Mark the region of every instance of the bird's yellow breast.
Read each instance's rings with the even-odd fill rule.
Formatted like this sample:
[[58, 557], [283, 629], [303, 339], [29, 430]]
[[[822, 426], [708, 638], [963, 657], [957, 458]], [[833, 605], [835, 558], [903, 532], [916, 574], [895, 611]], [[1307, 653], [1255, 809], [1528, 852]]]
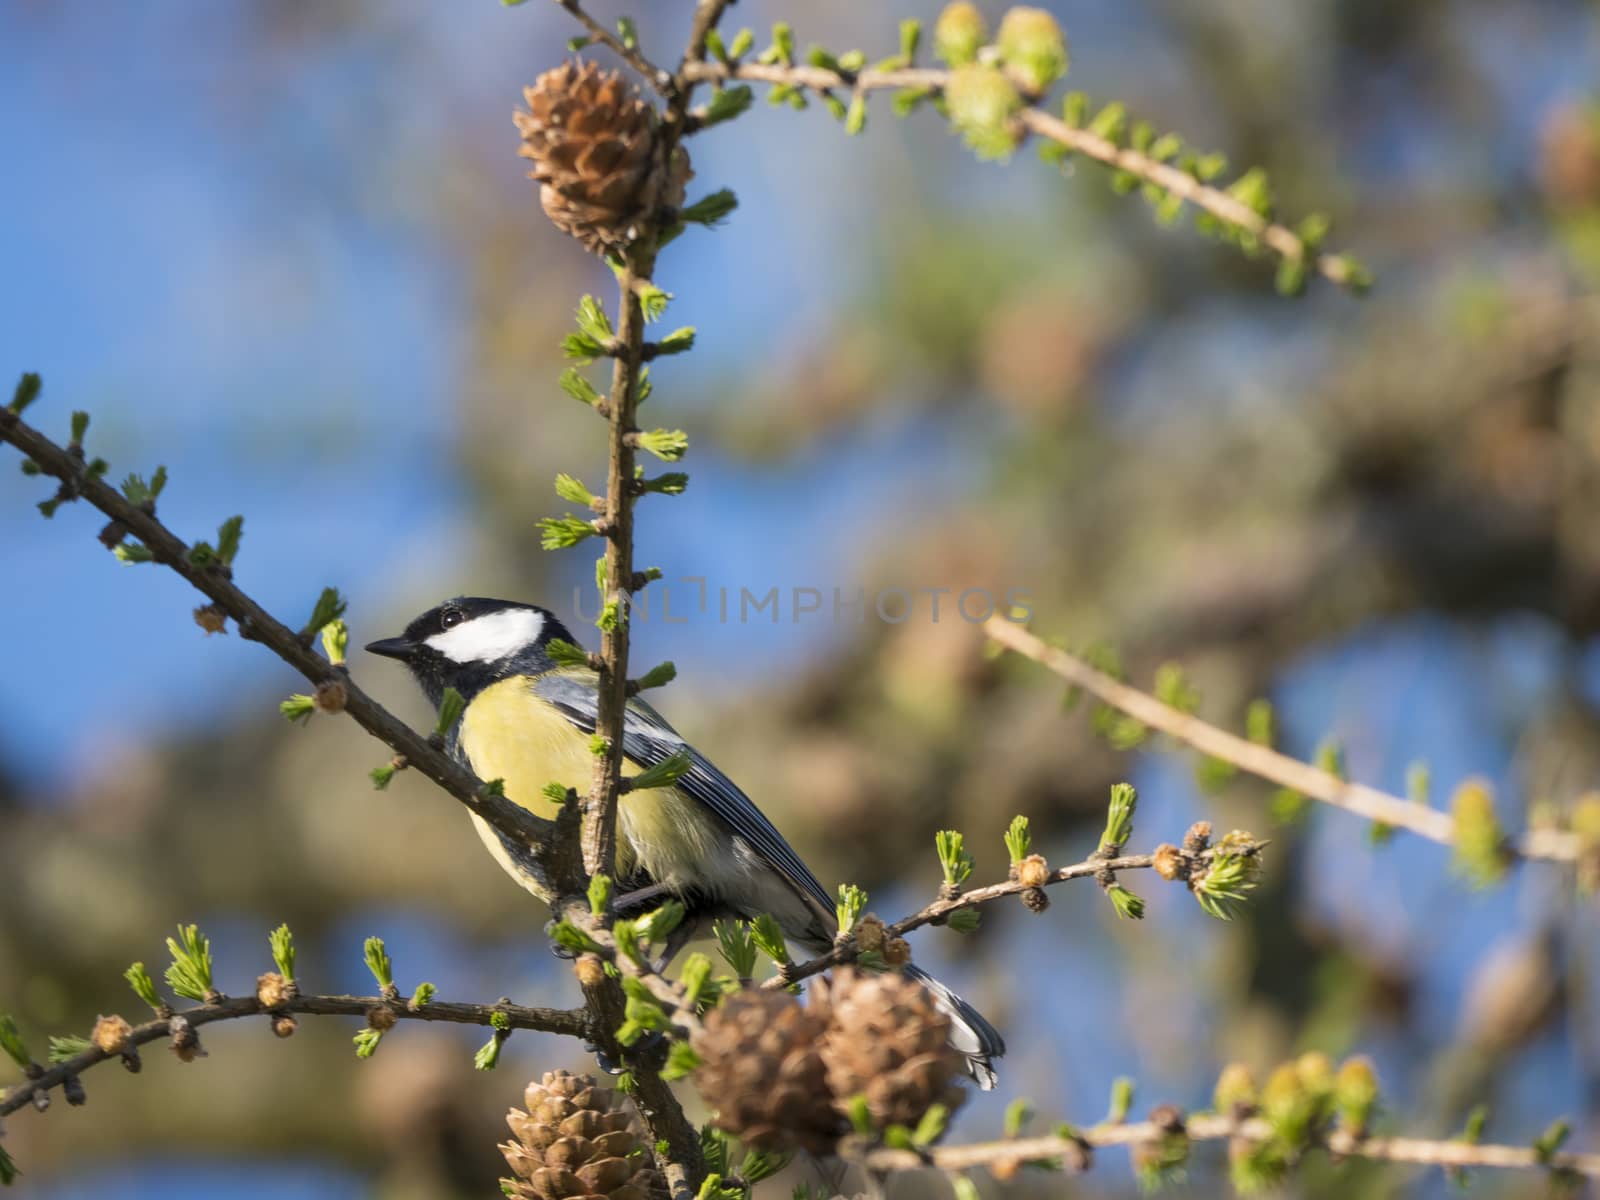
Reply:
[[[502, 779], [507, 798], [540, 816], [553, 819], [559, 808], [543, 791], [551, 782], [586, 794], [591, 782], [594, 760], [587, 734], [576, 728], [558, 708], [539, 697], [526, 676], [493, 683], [467, 705], [460, 728], [461, 745], [474, 772], [483, 780]], [[726, 850], [727, 837], [715, 820], [677, 787], [629, 792], [619, 803], [618, 873], [625, 876], [641, 865], [656, 882], [682, 886], [727, 869], [718, 859]], [[480, 834], [504, 868], [520, 878], [491, 830], [479, 821]], [[624, 775], [638, 774], [638, 765], [625, 759]]]

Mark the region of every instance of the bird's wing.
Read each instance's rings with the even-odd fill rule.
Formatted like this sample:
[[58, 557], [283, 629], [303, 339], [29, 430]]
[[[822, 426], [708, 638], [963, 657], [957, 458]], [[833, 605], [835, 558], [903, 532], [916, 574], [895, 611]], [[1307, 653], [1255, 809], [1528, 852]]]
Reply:
[[[760, 809], [720, 770], [680, 736], [662, 716], [642, 700], [630, 699], [624, 722], [624, 752], [627, 758], [646, 769], [686, 749], [691, 765], [676, 785], [707, 807], [721, 821], [783, 875], [796, 890], [819, 906], [832, 928], [834, 900]], [[597, 688], [593, 675], [551, 671], [535, 677], [534, 689], [541, 697], [562, 711], [577, 728], [588, 734], [595, 730], [597, 714]]]

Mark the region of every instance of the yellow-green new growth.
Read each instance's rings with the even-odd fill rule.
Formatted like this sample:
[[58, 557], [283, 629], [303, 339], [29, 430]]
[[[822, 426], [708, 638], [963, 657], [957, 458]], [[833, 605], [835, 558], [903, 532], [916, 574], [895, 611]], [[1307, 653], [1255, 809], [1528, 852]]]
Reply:
[[838, 901], [836, 905], [836, 913], [839, 932], [845, 935], [853, 930], [858, 919], [865, 910], [869, 895], [855, 884], [840, 884], [838, 891]]
[[966, 0], [956, 0], [941, 11], [934, 28], [934, 47], [936, 56], [951, 67], [959, 68], [975, 62], [988, 37], [987, 23], [976, 5]]
[[748, 979], [753, 975], [757, 959], [757, 949], [749, 924], [738, 920], [715, 921], [713, 929], [721, 954], [739, 979]]
[[1259, 855], [1252, 836], [1243, 831], [1232, 831], [1217, 844], [1207, 871], [1197, 878], [1191, 877], [1190, 885], [1196, 900], [1207, 914], [1221, 920], [1231, 920], [1233, 907], [1244, 902], [1249, 891], [1254, 889], [1260, 868]]
[[1495, 812], [1493, 797], [1487, 782], [1480, 779], [1470, 779], [1458, 788], [1452, 800], [1452, 813], [1454, 817], [1455, 868], [1475, 886], [1485, 887], [1499, 881], [1505, 873], [1508, 863], [1505, 835]]
[[1371, 1060], [1363, 1056], [1347, 1059], [1340, 1067], [1334, 1085], [1334, 1104], [1342, 1126], [1355, 1137], [1364, 1136], [1377, 1109], [1379, 1098], [1379, 1083]]
[[1016, 119], [1023, 106], [1023, 99], [1016, 87], [999, 68], [975, 63], [955, 68], [950, 74], [945, 89], [945, 101], [952, 125], [962, 136], [965, 143], [980, 159], [1004, 160], [1015, 150], [1021, 139], [1021, 129]]
[[14, 1017], [10, 1014], [0, 1014], [0, 1048], [17, 1066], [26, 1070], [31, 1064], [31, 1058], [27, 1051]]
[[178, 926], [178, 938], [167, 937], [166, 944], [174, 960], [165, 970], [166, 981], [176, 995], [199, 1001], [207, 1000], [212, 990], [212, 958], [208, 938], [199, 932], [196, 924]]
[[369, 936], [364, 943], [364, 958], [366, 965], [381, 989], [393, 988], [392, 962], [387, 952], [383, 939], [377, 936]]
[[1031, 851], [1031, 835], [1028, 817], [1019, 815], [1013, 818], [1004, 836], [1004, 840], [1012, 867], [1016, 867]]
[[321, 627], [321, 642], [329, 662], [334, 665], [345, 665], [349, 636], [348, 627], [342, 619], [336, 619]]
[[285, 922], [269, 934], [269, 945], [272, 957], [279, 973], [286, 981], [293, 981], [296, 952], [291, 931]]
[[951, 887], [959, 887], [970, 877], [974, 864], [972, 857], [964, 848], [964, 835], [958, 831], [943, 830], [936, 832], [936, 846], [945, 883]]
[[1032, 93], [1041, 93], [1066, 74], [1069, 63], [1068, 49], [1060, 25], [1051, 13], [1041, 8], [1018, 6], [1007, 11], [999, 27], [996, 43], [1001, 59], [1014, 75], [1020, 78]]
[[124, 973], [125, 978], [138, 997], [147, 1005], [153, 1009], [159, 1010], [163, 1005], [154, 983], [143, 962], [135, 962]]
[[1107, 822], [1101, 838], [1099, 849], [1102, 855], [1115, 855], [1132, 838], [1133, 818], [1137, 804], [1137, 793], [1133, 785], [1124, 782], [1112, 785], [1108, 807]]

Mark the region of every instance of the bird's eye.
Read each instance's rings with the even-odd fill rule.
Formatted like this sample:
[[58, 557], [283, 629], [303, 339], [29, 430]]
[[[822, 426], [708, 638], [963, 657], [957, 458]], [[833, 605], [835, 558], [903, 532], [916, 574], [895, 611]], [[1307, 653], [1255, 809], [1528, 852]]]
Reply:
[[441, 615], [441, 625], [443, 629], [449, 629], [458, 624], [464, 619], [463, 614], [458, 610], [446, 610]]

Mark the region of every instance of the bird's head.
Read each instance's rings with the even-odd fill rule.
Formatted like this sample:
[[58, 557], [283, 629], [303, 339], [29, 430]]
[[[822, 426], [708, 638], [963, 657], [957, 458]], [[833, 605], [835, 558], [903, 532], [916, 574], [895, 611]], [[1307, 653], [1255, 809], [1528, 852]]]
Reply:
[[402, 635], [369, 643], [366, 651], [404, 662], [436, 707], [447, 687], [454, 687], [466, 700], [495, 681], [517, 674], [538, 674], [554, 666], [546, 649], [552, 640], [574, 641], [571, 635], [550, 610], [517, 602], [475, 597], [457, 597], [431, 608], [410, 622]]

